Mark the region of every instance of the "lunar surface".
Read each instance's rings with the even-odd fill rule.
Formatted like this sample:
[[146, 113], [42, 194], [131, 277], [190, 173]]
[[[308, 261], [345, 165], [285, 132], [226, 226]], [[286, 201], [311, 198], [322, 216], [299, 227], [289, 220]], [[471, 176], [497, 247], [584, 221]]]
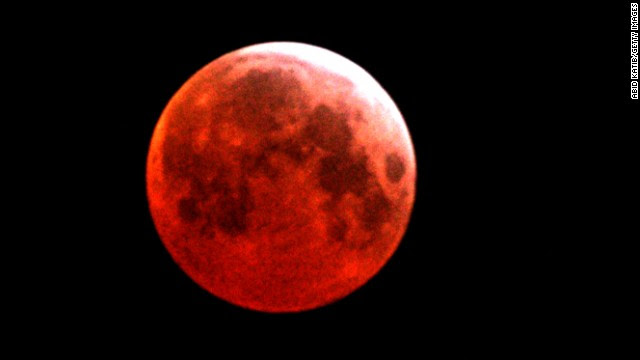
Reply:
[[414, 202], [416, 170], [413, 148], [406, 124], [392, 99], [368, 73], [347, 59], [328, 50], [300, 43], [266, 43], [243, 48], [220, 57], [197, 72], [173, 96], [164, 110], [154, 130], [147, 161], [147, 193], [151, 214], [160, 238], [179, 267], [195, 282], [215, 296], [241, 307], [264, 312], [296, 312], [316, 308], [339, 300], [362, 286], [382, 268], [397, 248], [406, 230]]

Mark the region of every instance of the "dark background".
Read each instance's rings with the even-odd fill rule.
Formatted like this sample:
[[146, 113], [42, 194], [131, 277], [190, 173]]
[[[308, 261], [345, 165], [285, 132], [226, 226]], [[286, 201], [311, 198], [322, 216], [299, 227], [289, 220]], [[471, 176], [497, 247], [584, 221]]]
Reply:
[[[70, 159], [82, 175], [74, 179], [71, 190], [80, 194], [81, 242], [68, 253], [84, 269], [72, 271], [71, 288], [80, 289], [69, 302], [92, 329], [115, 326], [121, 331], [226, 331], [232, 327], [269, 329], [263, 336], [279, 337], [283, 332], [324, 334], [347, 341], [370, 340], [367, 334], [398, 335], [453, 354], [475, 348], [473, 343], [500, 344], [526, 338], [537, 344], [563, 343], [575, 328], [591, 323], [594, 315], [584, 316], [596, 291], [595, 283], [607, 282], [601, 269], [607, 253], [592, 258], [589, 251], [599, 251], [604, 235], [601, 218], [592, 218], [592, 210], [601, 196], [593, 180], [614, 167], [602, 148], [613, 135], [608, 126], [627, 123], [638, 106], [629, 99], [629, 4], [600, 8], [547, 6], [528, 4], [508, 7], [460, 3], [410, 8], [395, 6], [382, 9], [337, 10], [252, 8], [250, 13], [219, 9], [195, 9], [157, 14], [146, 11], [109, 12], [103, 16], [78, 19], [50, 38], [64, 40], [62, 49], [75, 56], [60, 58], [67, 75], [66, 85], [74, 90], [81, 119], [69, 134], [75, 141]], [[390, 93], [406, 120], [415, 148], [418, 173], [417, 193], [412, 219], [399, 249], [380, 273], [352, 295], [326, 307], [297, 314], [264, 314], [239, 308], [218, 299], [196, 285], [174, 263], [154, 230], [145, 195], [145, 160], [154, 126], [169, 98], [196, 71], [219, 56], [247, 45], [270, 41], [297, 41], [320, 46], [341, 54], [367, 70]]]

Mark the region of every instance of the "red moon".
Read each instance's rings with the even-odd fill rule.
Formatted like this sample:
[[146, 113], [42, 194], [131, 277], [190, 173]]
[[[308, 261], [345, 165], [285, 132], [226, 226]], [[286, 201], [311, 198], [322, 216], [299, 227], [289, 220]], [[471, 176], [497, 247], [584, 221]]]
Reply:
[[388, 94], [366, 71], [347, 59], [326, 49], [304, 44], [283, 42], [253, 45], [229, 53], [208, 64], [189, 79], [169, 101], [155, 128], [148, 153], [146, 174], [148, 199], [152, 217], [161, 240], [179, 267], [200, 286], [215, 296], [241, 307], [264, 312], [299, 312], [330, 304], [350, 294], [371, 279], [385, 264], [397, 248], [407, 228], [415, 196], [416, 165], [412, 142], [402, 115]]

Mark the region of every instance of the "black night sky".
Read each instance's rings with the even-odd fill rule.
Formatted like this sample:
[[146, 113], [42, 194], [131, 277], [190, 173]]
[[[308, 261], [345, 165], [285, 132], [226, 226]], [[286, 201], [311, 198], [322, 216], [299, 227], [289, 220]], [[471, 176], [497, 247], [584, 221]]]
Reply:
[[[76, 55], [63, 66], [70, 79], [67, 83], [82, 101], [82, 119], [72, 136], [82, 142], [73, 153], [75, 167], [83, 169], [75, 191], [81, 194], [83, 224], [82, 243], [71, 252], [83, 271], [72, 271], [71, 288], [81, 290], [66, 304], [84, 314], [81, 323], [90, 328], [116, 327], [124, 332], [147, 331], [180, 332], [184, 329], [212, 332], [234, 326], [254, 326], [299, 333], [337, 331], [364, 337], [368, 333], [411, 334], [420, 342], [433, 344], [433, 354], [468, 352], [472, 342], [516, 336], [538, 337], [542, 343], [559, 341], [567, 330], [581, 321], [585, 285], [598, 279], [597, 265], [587, 263], [581, 253], [596, 246], [582, 233], [598, 234], [596, 223], [586, 221], [585, 213], [594, 200], [581, 180], [587, 168], [602, 172], [600, 151], [590, 146], [601, 141], [586, 134], [605, 120], [628, 119], [634, 105], [628, 98], [626, 6], [616, 10], [615, 19], [624, 22], [609, 34], [576, 22], [576, 9], [534, 7], [502, 8], [498, 6], [457, 4], [429, 5], [419, 10], [399, 7], [360, 14], [333, 12], [328, 15], [300, 9], [306, 16], [266, 16], [257, 8], [253, 16], [220, 13], [208, 21], [191, 19], [196, 11], [158, 15], [139, 12], [84, 19], [51, 37]], [[391, 95], [406, 120], [415, 148], [418, 176], [416, 200], [409, 228], [398, 250], [379, 274], [352, 295], [324, 308], [296, 314], [267, 314], [244, 310], [218, 299], [196, 285], [174, 264], [154, 229], [145, 194], [145, 170], [147, 150], [156, 121], [171, 96], [193, 73], [217, 57], [244, 46], [269, 41], [296, 41], [327, 48], [353, 61], [369, 72]], [[621, 37], [619, 42], [597, 39]]]

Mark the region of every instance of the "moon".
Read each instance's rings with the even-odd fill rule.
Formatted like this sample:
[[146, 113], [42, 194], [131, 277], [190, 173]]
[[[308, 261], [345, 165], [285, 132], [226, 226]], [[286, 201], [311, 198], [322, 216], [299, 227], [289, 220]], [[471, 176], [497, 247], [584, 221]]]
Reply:
[[201, 287], [215, 296], [235, 305], [256, 311], [276, 313], [305, 311], [330, 304], [352, 293], [372, 278], [387, 262], [402, 240], [410, 218], [415, 196], [416, 164], [411, 138], [403, 117], [391, 98], [374, 78], [353, 62], [329, 50], [301, 43], [277, 42], [249, 46], [229, 53], [211, 62], [188, 79], [169, 101], [156, 124], [148, 152], [146, 178], [148, 203], [156, 229], [164, 245], [178, 266]]

